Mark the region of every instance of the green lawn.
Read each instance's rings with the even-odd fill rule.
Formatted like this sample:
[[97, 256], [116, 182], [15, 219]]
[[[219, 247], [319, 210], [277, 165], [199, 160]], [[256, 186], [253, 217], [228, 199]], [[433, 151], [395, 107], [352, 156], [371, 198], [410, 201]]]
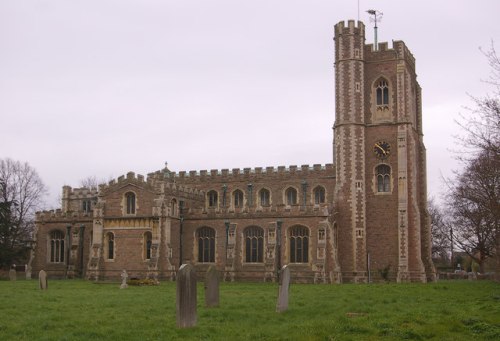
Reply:
[[279, 314], [274, 311], [278, 289], [275, 283], [221, 283], [220, 293], [221, 307], [205, 309], [203, 285], [198, 286], [198, 326], [190, 329], [176, 329], [175, 304], [175, 282], [163, 282], [157, 287], [130, 287], [121, 291], [118, 284], [96, 284], [79, 280], [49, 281], [49, 289], [45, 292], [38, 290], [38, 280], [12, 282], [0, 281], [0, 340], [235, 340], [399, 340], [403, 339], [424, 340], [500, 340], [500, 284], [486, 281], [454, 281], [431, 284], [311, 285], [291, 285], [289, 311]]

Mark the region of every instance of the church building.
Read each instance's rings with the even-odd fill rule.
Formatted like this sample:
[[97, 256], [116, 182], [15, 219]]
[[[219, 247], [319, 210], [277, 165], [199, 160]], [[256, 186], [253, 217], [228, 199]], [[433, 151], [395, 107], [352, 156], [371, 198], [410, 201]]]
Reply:
[[29, 265], [35, 273], [43, 268], [53, 278], [81, 277], [96, 281], [118, 280], [124, 268], [131, 277], [173, 281], [182, 263], [192, 263], [201, 277], [210, 265], [215, 265], [225, 281], [277, 281], [279, 268], [289, 265], [293, 282], [322, 283], [397, 281], [432, 281], [436, 277], [431, 258], [431, 239], [426, 190], [426, 151], [423, 143], [421, 93], [415, 69], [415, 59], [403, 41], [393, 41], [391, 48], [385, 43], [365, 45], [365, 25], [361, 22], [349, 21], [335, 24], [335, 114], [332, 163], [297, 166], [172, 172], [166, 166], [145, 176], [130, 172], [96, 189], [63, 187], [61, 209], [36, 213], [36, 243]]

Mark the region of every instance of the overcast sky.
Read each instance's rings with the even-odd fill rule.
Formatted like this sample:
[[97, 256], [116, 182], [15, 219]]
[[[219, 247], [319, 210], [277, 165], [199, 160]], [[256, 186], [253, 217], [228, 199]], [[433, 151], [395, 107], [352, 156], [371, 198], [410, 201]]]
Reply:
[[[27, 162], [36, 169], [48, 187], [47, 208], [55, 208], [63, 184], [79, 187], [81, 179], [91, 176], [107, 179], [133, 171], [144, 175], [162, 168], [167, 160], [172, 171], [332, 163], [332, 126], [334, 121], [333, 26], [340, 21], [358, 18], [358, 1], [292, 0], [0, 0], [0, 157]], [[373, 33], [366, 10], [373, 8], [384, 13], [379, 29], [379, 41], [404, 40], [416, 58], [418, 79], [423, 89], [423, 121], [428, 160], [428, 186], [430, 195], [438, 196], [442, 191], [441, 175], [450, 176], [453, 168], [459, 167], [449, 150], [456, 149], [452, 135], [460, 132], [454, 121], [470, 102], [468, 94], [480, 96], [491, 90], [481, 79], [488, 78], [489, 68], [478, 47], [489, 48], [493, 39], [500, 51], [500, 0], [388, 1], [359, 0], [359, 17], [367, 26], [367, 43], [373, 42]]]

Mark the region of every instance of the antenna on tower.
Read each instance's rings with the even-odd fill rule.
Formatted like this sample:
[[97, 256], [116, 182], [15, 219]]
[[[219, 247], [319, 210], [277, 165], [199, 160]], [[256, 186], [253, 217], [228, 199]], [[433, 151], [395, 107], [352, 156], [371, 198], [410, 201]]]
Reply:
[[381, 21], [383, 14], [383, 13], [377, 10], [370, 9], [372, 10], [368, 10], [367, 13], [370, 14], [370, 22], [374, 22], [374, 50], [377, 51], [378, 49], [377, 28], [378, 30], [377, 23]]

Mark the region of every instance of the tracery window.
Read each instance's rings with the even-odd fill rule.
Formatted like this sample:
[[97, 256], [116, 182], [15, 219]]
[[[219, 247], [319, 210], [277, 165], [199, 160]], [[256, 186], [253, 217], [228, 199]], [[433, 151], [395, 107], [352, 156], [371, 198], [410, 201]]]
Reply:
[[82, 209], [84, 213], [89, 213], [91, 209], [91, 201], [89, 200], [83, 200], [82, 205]]
[[290, 263], [308, 263], [308, 250], [309, 232], [307, 228], [303, 226], [296, 226], [291, 228], [290, 229]]
[[151, 259], [152, 241], [152, 234], [151, 232], [148, 232], [144, 233], [144, 259], [149, 260]]
[[390, 166], [383, 164], [382, 165], [378, 165], [376, 168], [377, 188], [378, 193], [379, 192], [390, 192], [390, 178], [391, 170]]
[[215, 230], [211, 228], [207, 227], [203, 227], [197, 230], [198, 248], [198, 262], [205, 263], [211, 263], [215, 262]]
[[244, 233], [245, 243], [245, 261], [255, 263], [259, 262], [263, 262], [263, 251], [264, 237], [264, 233], [262, 228], [256, 226], [252, 226], [245, 229]]
[[55, 263], [63, 263], [64, 261], [64, 254], [65, 248], [64, 242], [65, 244], [64, 237], [64, 233], [58, 230], [57, 230], [50, 232], [50, 262]]
[[263, 206], [269, 206], [270, 204], [270, 191], [264, 188], [262, 188], [259, 193], [260, 205]]
[[297, 203], [297, 191], [295, 188], [291, 187], [289, 187], [285, 192], [286, 200], [286, 204], [289, 205], [296, 205]]
[[324, 187], [320, 186], [317, 186], [314, 190], [314, 202], [316, 205], [325, 203], [325, 191]]
[[235, 190], [233, 193], [233, 199], [234, 207], [243, 207], [243, 192], [240, 190]]
[[135, 214], [136, 212], [136, 197], [134, 193], [132, 192], [128, 192], [125, 194], [126, 202], [126, 214]]
[[216, 191], [212, 190], [207, 193], [208, 206], [212, 208], [217, 207], [218, 203], [218, 194]]
[[108, 232], [105, 237], [105, 243], [106, 249], [105, 251], [106, 259], [111, 260], [115, 259], [114, 258], [115, 244], [114, 238], [114, 234], [112, 232]]
[[376, 90], [376, 102], [377, 106], [387, 107], [389, 104], [389, 90], [388, 83], [385, 79], [381, 79], [375, 84]]

